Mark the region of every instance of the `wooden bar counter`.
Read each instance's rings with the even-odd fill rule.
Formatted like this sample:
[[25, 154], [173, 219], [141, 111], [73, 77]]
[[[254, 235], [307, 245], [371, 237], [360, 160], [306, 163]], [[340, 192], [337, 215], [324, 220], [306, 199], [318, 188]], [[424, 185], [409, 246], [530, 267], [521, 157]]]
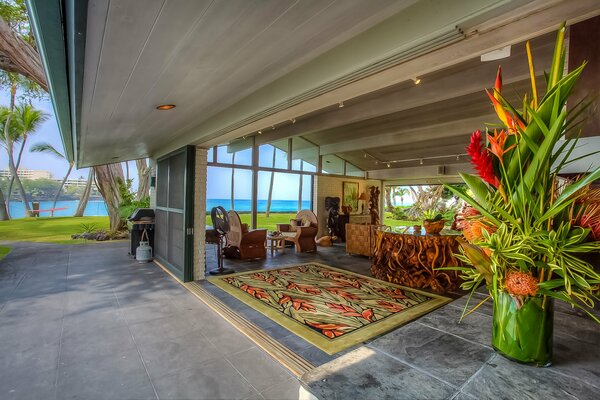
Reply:
[[457, 271], [439, 270], [435, 268], [450, 266], [458, 266], [460, 261], [454, 257], [453, 253], [458, 251], [459, 244], [456, 239], [461, 235], [457, 232], [449, 231], [434, 235], [428, 235], [423, 232], [414, 232], [413, 228], [409, 228], [406, 232], [402, 233], [378, 231], [371, 271], [375, 278], [410, 287], [428, 289], [438, 293], [457, 290], [461, 282]]

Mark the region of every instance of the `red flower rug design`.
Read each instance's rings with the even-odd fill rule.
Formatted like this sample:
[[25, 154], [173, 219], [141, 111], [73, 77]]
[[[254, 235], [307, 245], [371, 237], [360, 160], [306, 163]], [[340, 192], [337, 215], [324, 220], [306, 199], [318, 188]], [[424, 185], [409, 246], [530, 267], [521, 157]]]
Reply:
[[449, 298], [397, 285], [347, 271], [315, 263], [309, 263], [285, 268], [244, 272], [208, 279], [214, 284], [248, 305], [264, 314], [279, 324], [328, 353], [332, 354], [387, 332], [419, 317], [450, 301]]

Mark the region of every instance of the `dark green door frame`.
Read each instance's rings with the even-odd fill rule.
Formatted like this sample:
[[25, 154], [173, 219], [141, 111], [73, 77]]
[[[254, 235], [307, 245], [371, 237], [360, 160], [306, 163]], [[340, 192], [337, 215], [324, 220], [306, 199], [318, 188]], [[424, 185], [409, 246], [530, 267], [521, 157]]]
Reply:
[[[158, 240], [167, 240], [166, 244], [162, 246], [155, 243], [155, 249], [166, 249], [165, 254], [160, 250], [155, 253], [155, 258], [171, 271], [177, 278], [184, 282], [193, 280], [194, 246], [194, 233], [193, 229], [194, 217], [194, 186], [195, 152], [195, 146], [186, 146], [182, 148], [157, 159], [157, 173], [156, 190], [166, 190], [166, 203], [160, 205], [158, 197], [156, 206], [157, 212], [166, 213], [166, 223], [161, 226], [158, 217], [156, 227], [157, 233], [154, 237]], [[184, 239], [182, 260], [184, 265], [177, 265], [171, 252], [174, 248], [169, 228], [170, 217], [175, 214], [183, 215], [182, 234]], [[185, 162], [183, 174], [183, 187], [173, 187], [170, 180], [174, 174], [180, 172], [172, 169], [171, 161], [175, 157], [185, 157]], [[183, 208], [175, 207], [170, 203], [170, 194], [171, 190], [181, 190], [183, 194]], [[166, 235], [159, 234], [161, 230], [165, 230]], [[159, 166], [165, 165], [164, 169]]]

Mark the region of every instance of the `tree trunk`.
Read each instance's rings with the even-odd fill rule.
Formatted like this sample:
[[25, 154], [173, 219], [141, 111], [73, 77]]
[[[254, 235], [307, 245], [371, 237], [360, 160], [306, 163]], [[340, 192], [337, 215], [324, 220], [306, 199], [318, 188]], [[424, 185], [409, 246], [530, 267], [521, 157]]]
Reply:
[[94, 176], [94, 169], [90, 168], [87, 181], [86, 186], [78, 204], [74, 217], [83, 217], [91, 192], [92, 185]]
[[[27, 139], [27, 135], [25, 134], [20, 148], [16, 163], [16, 169], [18, 172], [20, 165], [20, 164]], [[8, 188], [7, 192], [9, 193], [9, 202], [10, 200], [10, 193], [12, 192], [12, 188], [15, 180], [14, 177], [11, 177]]]
[[[16, 180], [17, 185], [25, 210], [25, 217], [31, 217], [32, 215], [31, 208], [29, 204], [28, 198], [18, 174], [15, 164], [13, 150], [13, 143], [10, 137], [9, 128], [10, 124], [11, 116], [9, 115], [6, 122], [4, 135], [5, 134], [9, 168], [11, 175], [12, 179]], [[8, 193], [8, 201], [10, 201], [10, 193]]]
[[37, 49], [22, 39], [9, 25], [4, 19], [0, 18], [0, 69], [8, 72], [12, 72], [20, 74], [38, 84], [44, 91], [48, 91], [45, 75]]
[[69, 162], [69, 168], [63, 179], [54, 199], [51, 211], [51, 217], [54, 217], [54, 213], [58, 199], [61, 193], [66, 181], [68, 178], [71, 172], [74, 165], [75, 164], [71, 162], [70, 164]]
[[149, 197], [149, 168], [146, 159], [140, 159], [136, 161], [136, 165], [138, 173], [138, 188], [136, 196], [137, 200], [141, 200], [143, 198]]
[[[267, 218], [269, 218], [272, 199], [272, 195], [274, 182], [274, 172], [271, 172], [269, 189], [265, 216]], [[273, 151], [272, 167], [274, 168], [276, 159], [276, 149], [274, 146]]]
[[0, 220], [5, 221], [10, 219], [7, 210], [7, 203], [6, 199], [2, 190], [0, 188]]
[[391, 203], [391, 188], [390, 186], [386, 186], [384, 190], [385, 192], [385, 207], [386, 211], [390, 211], [392, 210]]
[[124, 179], [123, 169], [121, 163], [93, 167], [95, 176], [96, 185], [104, 200], [108, 209], [110, 224], [110, 229], [112, 233], [116, 232], [122, 229], [124, 225], [124, 221], [120, 218], [118, 209], [121, 201], [119, 190], [119, 186], [117, 182], [117, 178]]

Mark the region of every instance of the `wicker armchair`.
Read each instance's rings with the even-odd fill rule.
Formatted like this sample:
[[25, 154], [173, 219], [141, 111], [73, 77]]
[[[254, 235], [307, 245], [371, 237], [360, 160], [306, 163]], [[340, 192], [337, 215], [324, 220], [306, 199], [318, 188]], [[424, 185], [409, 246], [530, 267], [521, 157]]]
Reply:
[[266, 242], [267, 230], [265, 229], [248, 230], [247, 224], [242, 224], [240, 217], [236, 211], [230, 210], [228, 213], [230, 224], [230, 231], [227, 235], [228, 246], [238, 248], [240, 259], [255, 259], [266, 258]]
[[291, 224], [277, 224], [277, 228], [283, 235], [286, 242], [294, 243], [296, 252], [304, 252], [315, 251], [317, 250], [316, 239], [318, 228], [318, 223], [316, 215], [310, 210], [302, 210], [297, 214], [295, 219], [290, 220]]

